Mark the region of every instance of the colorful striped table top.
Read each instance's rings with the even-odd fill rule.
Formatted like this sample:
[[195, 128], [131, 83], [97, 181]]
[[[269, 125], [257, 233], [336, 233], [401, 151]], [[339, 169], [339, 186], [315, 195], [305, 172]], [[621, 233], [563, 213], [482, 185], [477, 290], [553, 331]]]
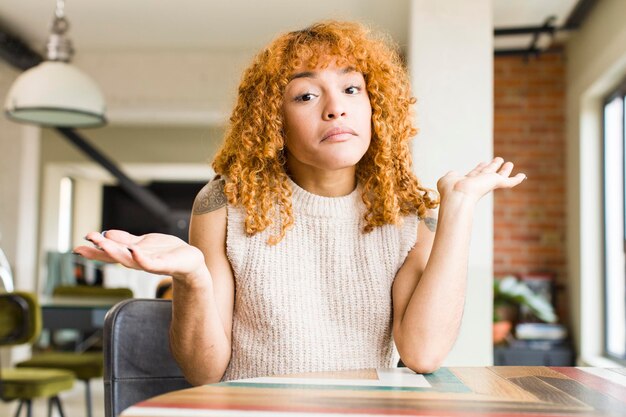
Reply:
[[187, 417], [318, 416], [325, 417], [342, 415], [361, 416], [488, 416], [492, 417], [565, 416], [626, 416], [626, 368], [607, 369], [592, 368], [523, 366], [498, 366], [494, 367], [459, 367], [443, 368], [432, 374], [422, 375], [416, 374], [406, 368], [376, 369], [293, 375], [234, 381], [197, 387], [168, 393], [139, 403], [123, 412], [122, 417]]

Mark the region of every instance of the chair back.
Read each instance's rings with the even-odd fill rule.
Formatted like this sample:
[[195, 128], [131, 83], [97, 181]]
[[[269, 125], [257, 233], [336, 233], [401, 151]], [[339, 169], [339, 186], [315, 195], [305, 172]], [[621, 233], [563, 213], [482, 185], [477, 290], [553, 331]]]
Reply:
[[117, 417], [123, 410], [138, 402], [154, 396], [175, 390], [192, 387], [184, 378], [181, 370], [170, 353], [169, 328], [171, 321], [171, 300], [129, 299], [116, 304], [106, 315], [104, 327], [104, 377], [105, 399], [105, 417]]
[[22, 292], [0, 293], [0, 346], [11, 346], [34, 342], [39, 335], [42, 324], [41, 313], [36, 296], [30, 293]]

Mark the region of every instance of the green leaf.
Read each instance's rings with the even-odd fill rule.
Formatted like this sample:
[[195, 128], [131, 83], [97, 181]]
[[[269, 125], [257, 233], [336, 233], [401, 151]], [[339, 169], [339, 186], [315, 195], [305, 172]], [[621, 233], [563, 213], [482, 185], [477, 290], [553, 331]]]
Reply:
[[525, 306], [539, 319], [545, 322], [552, 323], [557, 322], [557, 317], [551, 304], [543, 298], [532, 291], [525, 283], [520, 281], [515, 276], [507, 276], [503, 278], [494, 280], [494, 305], [511, 304], [521, 306]]

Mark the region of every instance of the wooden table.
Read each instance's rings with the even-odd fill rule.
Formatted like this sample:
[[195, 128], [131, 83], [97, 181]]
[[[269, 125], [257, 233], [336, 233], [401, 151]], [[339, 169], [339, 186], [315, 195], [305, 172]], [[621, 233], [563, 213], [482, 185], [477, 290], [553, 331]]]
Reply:
[[326, 416], [346, 415], [357, 416], [489, 416], [493, 417], [564, 416], [626, 416], [626, 368], [610, 369], [562, 367], [465, 367], [443, 368], [432, 374], [421, 376], [403, 368], [319, 373], [235, 381], [197, 387], [173, 392], [152, 398], [127, 409], [121, 416], [181, 417], [186, 416]]

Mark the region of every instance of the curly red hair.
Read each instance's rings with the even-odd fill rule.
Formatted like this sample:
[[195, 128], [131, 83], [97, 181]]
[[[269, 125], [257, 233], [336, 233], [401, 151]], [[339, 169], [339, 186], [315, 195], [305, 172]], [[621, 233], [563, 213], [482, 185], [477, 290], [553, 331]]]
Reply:
[[269, 238], [268, 244], [277, 244], [294, 221], [291, 199], [292, 194], [285, 167], [282, 107], [285, 88], [296, 69], [305, 66], [311, 68], [324, 67], [331, 62], [352, 67], [363, 74], [372, 109], [372, 139], [368, 150], [356, 167], [357, 182], [362, 186], [362, 199], [366, 207], [364, 233], [384, 224], [398, 224], [403, 216], [414, 214], [424, 218], [427, 210], [438, 206], [438, 198], [422, 187], [411, 169], [412, 163], [408, 140], [418, 132], [412, 125], [411, 105], [416, 101], [411, 95], [407, 71], [395, 47], [388, 39], [371, 31], [362, 24], [332, 21], [316, 23], [303, 30], [287, 33], [277, 38], [255, 57], [251, 65], [244, 73], [238, 92], [238, 100], [230, 118], [230, 125], [223, 144], [212, 163], [215, 172], [227, 178], [225, 193], [231, 205], [244, 207], [246, 214], [244, 231], [251, 236], [275, 224], [277, 233]]

